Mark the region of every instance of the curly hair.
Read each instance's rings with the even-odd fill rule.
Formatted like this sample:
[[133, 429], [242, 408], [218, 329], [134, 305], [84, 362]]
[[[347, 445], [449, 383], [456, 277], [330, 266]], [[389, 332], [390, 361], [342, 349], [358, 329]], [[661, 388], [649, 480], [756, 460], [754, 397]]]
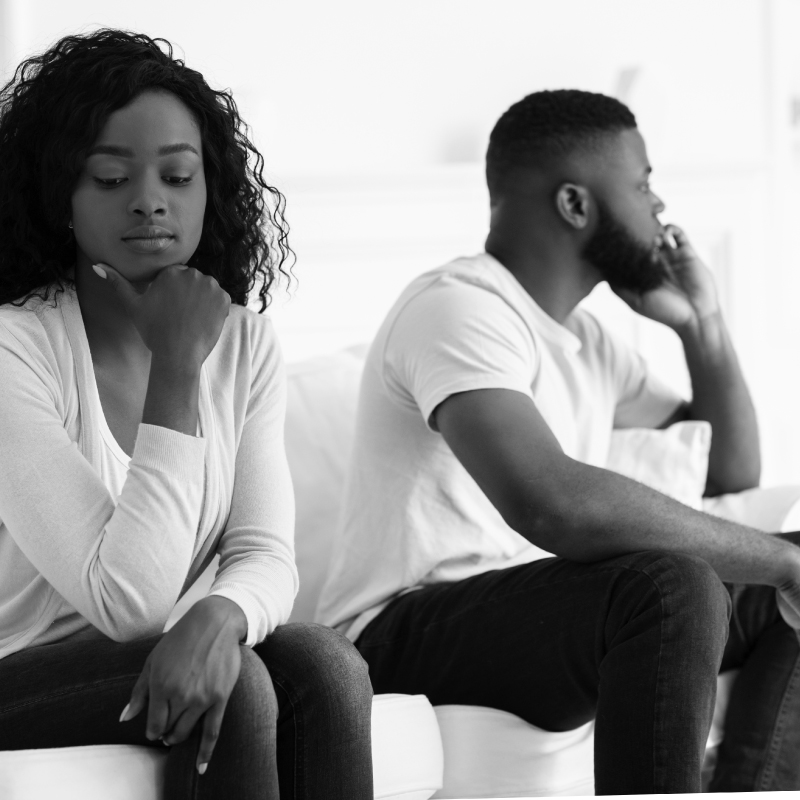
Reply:
[[71, 215], [71, 197], [87, 154], [110, 115], [147, 90], [165, 90], [177, 96], [190, 110], [200, 130], [208, 195], [201, 238], [188, 264], [216, 278], [235, 304], [245, 305], [256, 286], [263, 313], [270, 301], [270, 289], [278, 276], [291, 277], [287, 264], [291, 258], [283, 195], [263, 179], [263, 158], [251, 142], [230, 91], [212, 89], [200, 73], [185, 66], [166, 40], [120, 30], [102, 29], [88, 34], [66, 36], [45, 52], [23, 61], [0, 93], [0, 302], [21, 305], [33, 295], [47, 299], [73, 284], [69, 274], [76, 258], [76, 245], [68, 226]]
[[601, 94], [578, 90], [547, 90], [533, 93], [514, 104], [501, 116], [491, 132], [486, 158], [487, 179], [491, 189], [497, 186], [509, 171], [518, 166], [536, 166], [546, 159], [558, 159], [579, 148], [593, 147], [602, 135], [636, 127], [636, 119], [628, 107], [614, 98]]

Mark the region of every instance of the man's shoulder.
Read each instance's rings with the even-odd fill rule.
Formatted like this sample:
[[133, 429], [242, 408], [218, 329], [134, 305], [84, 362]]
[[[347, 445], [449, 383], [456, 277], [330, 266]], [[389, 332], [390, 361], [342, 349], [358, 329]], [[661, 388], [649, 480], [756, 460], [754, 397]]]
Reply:
[[496, 313], [517, 313], [508, 291], [498, 271], [498, 264], [486, 253], [468, 257], [461, 257], [421, 274], [409, 283], [395, 302], [384, 323], [384, 327], [392, 327], [399, 317], [414, 319], [414, 324], [449, 324], [461, 319], [470, 319], [475, 323], [491, 320], [491, 315], [483, 316], [480, 312], [487, 307], [493, 307]]

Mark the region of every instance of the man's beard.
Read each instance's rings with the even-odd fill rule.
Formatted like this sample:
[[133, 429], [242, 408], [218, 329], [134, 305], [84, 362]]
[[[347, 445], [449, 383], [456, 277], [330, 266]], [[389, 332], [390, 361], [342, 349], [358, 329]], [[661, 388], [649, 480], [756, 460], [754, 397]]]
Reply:
[[585, 259], [597, 269], [613, 289], [623, 289], [642, 294], [657, 288], [663, 284], [669, 276], [667, 269], [658, 253], [656, 245], [648, 247], [637, 240], [622, 226], [602, 204], [598, 203], [598, 222], [596, 230], [586, 244], [582, 254]]

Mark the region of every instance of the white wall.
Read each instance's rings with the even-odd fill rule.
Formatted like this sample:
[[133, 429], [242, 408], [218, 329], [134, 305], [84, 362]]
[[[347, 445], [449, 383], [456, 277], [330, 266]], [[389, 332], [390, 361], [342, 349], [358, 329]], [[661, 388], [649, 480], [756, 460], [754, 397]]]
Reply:
[[[204, 4], [179, 0], [153, 7], [112, 0], [0, 0], [0, 70], [63, 34], [101, 24], [139, 30], [171, 39], [212, 83], [231, 87], [252, 127], [274, 182], [286, 193], [300, 283], [290, 302], [276, 301], [273, 312], [290, 359], [368, 339], [399, 289], [417, 272], [481, 246], [489, 217], [480, 161], [491, 125], [509, 104], [535, 89], [570, 86], [616, 94], [633, 106], [648, 141], [656, 188], [669, 206], [663, 218], [685, 226], [717, 274], [738, 348], [755, 397], [764, 430], [765, 483], [800, 480], [800, 422], [795, 406], [800, 319], [798, 314], [797, 179], [800, 172], [800, 69], [793, 40], [800, 25], [800, 0], [411, 0], [377, 3], [366, 0], [236, 0]], [[654, 360], [656, 367], [677, 382], [686, 381], [677, 344], [669, 332], [633, 318], [625, 308], [601, 293], [588, 302]]]

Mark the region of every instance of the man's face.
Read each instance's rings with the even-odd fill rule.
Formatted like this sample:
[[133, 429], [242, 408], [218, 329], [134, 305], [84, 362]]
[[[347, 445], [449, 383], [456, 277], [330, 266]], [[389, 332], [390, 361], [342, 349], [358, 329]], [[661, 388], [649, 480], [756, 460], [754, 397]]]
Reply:
[[615, 136], [604, 153], [604, 159], [595, 193], [598, 216], [596, 229], [584, 248], [583, 255], [612, 286], [642, 293], [658, 287], [668, 276], [660, 253], [663, 242], [663, 227], [656, 216], [665, 209], [664, 203], [652, 192], [649, 184], [650, 168], [643, 139], [637, 129], [628, 129]]
[[664, 264], [659, 254], [659, 245], [654, 243], [648, 246], [639, 240], [607, 209], [602, 201], [597, 202], [598, 217], [597, 226], [593, 234], [584, 247], [583, 258], [595, 267], [612, 288], [627, 289], [641, 294], [657, 288], [665, 281], [668, 275]]

